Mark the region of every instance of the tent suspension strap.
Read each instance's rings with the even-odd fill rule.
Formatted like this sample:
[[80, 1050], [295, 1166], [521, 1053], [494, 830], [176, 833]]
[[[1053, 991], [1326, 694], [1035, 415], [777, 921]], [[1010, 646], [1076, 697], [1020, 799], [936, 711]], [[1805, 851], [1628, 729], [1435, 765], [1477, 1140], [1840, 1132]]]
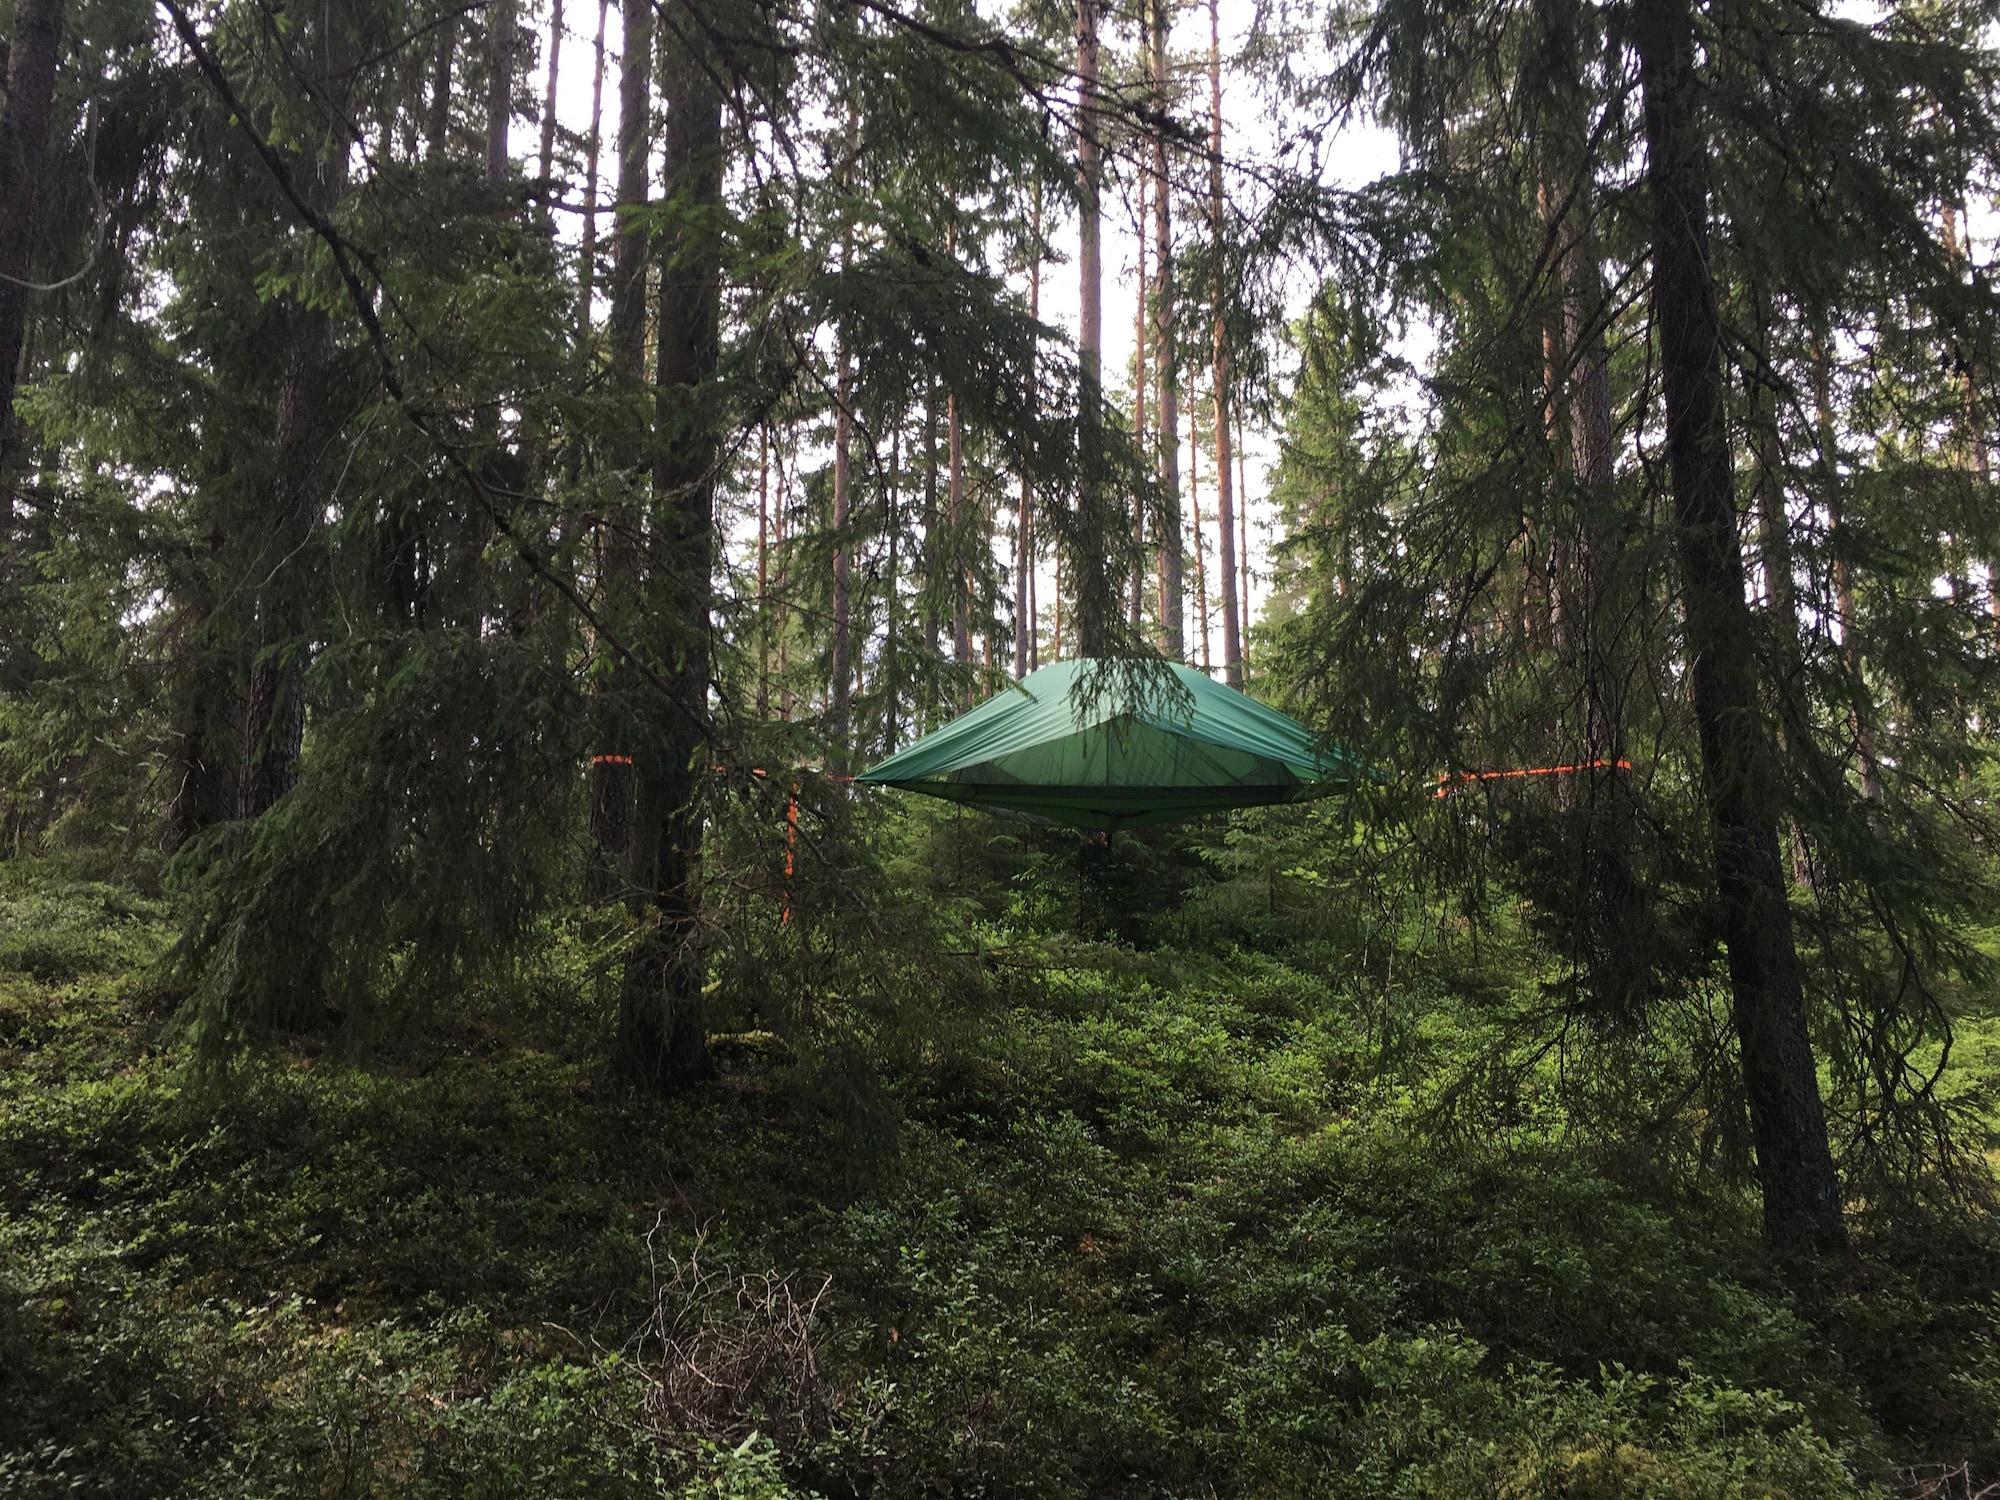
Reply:
[[1589, 761], [1571, 764], [1439, 774], [1439, 785], [1434, 794], [1435, 799], [1443, 799], [1463, 785], [1486, 781], [1569, 774], [1601, 769], [1630, 770], [1633, 762], [1624, 758], [1614, 759], [1601, 757]]

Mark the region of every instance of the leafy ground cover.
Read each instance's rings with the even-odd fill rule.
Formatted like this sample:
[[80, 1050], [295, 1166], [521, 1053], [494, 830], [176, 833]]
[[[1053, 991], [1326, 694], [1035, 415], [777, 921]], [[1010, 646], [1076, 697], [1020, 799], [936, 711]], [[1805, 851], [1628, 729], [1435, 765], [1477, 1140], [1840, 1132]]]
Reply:
[[[456, 997], [360, 1059], [305, 1036], [236, 1058], [221, 1075], [194, 1065], [155, 963], [173, 926], [162, 899], [51, 867], [13, 866], [0, 905], [0, 1494], [39, 1495], [1155, 1495], [1848, 1496], [1971, 1481], [2000, 1463], [1993, 1226], [1963, 1213], [1868, 1222], [1857, 1266], [1809, 1306], [1785, 1291], [1763, 1260], [1748, 1198], [1691, 1189], [1563, 1133], [1440, 1128], [1419, 1087], [1474, 1019], [1447, 985], [1405, 1029], [1429, 1041], [1384, 1049], [1377, 988], [1335, 984], [1304, 956], [1170, 933], [1149, 946], [1075, 939], [1033, 913], [1061, 881], [1030, 866], [977, 922], [985, 975], [877, 1080], [883, 1105], [859, 1125], [800, 1046], [757, 1031], [726, 1039], [721, 1083], [670, 1107], [632, 1100], [599, 1074], [604, 1008], [586, 947], [562, 934], [510, 981]], [[1968, 1014], [1953, 1086], [1991, 1101], [1997, 1033]]]

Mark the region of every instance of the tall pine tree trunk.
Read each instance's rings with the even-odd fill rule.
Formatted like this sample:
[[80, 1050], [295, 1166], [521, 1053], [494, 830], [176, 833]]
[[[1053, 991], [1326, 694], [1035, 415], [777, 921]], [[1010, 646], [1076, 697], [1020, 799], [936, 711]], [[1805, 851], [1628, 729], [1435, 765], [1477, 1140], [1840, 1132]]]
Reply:
[[[850, 572], [851, 473], [853, 368], [845, 334], [836, 332], [835, 425], [833, 468], [831, 581], [830, 728], [837, 770], [845, 770], [845, 757], [849, 743], [852, 676]], [[848, 267], [851, 250], [843, 244], [841, 259], [843, 273]]]
[[[516, 0], [496, 0], [487, 11], [485, 116], [483, 177], [497, 207], [505, 202], [511, 161], [510, 146], [516, 31]], [[458, 526], [449, 585], [443, 592], [451, 623], [477, 638], [482, 632], [492, 592], [484, 555], [492, 534], [491, 518], [483, 505], [468, 504]], [[477, 414], [476, 442], [485, 452], [483, 467], [488, 485], [503, 495], [521, 488], [524, 478], [518, 454], [501, 438], [503, 395], [497, 390]]]
[[[1962, 415], [1963, 424], [1961, 439], [1971, 469], [1982, 484], [1990, 484], [1993, 477], [1992, 444], [1979, 410], [1978, 391], [1979, 372], [1968, 362], [1961, 361]], [[1969, 222], [1961, 237], [1960, 226], [1965, 217], [1961, 203], [1947, 197], [1941, 213], [1941, 237], [1944, 248], [1953, 261], [1962, 264], [1970, 259]], [[2000, 623], [2000, 561], [1986, 559], [1988, 616]]]
[[1191, 408], [1189, 415], [1190, 466], [1189, 473], [1195, 577], [1195, 625], [1199, 638], [1199, 653], [1202, 671], [1212, 672], [1211, 634], [1209, 625], [1205, 530], [1199, 500], [1199, 429], [1195, 411]]
[[1240, 405], [1233, 410], [1235, 459], [1237, 468], [1236, 507], [1238, 526], [1238, 556], [1240, 615], [1245, 651], [1247, 657], [1247, 640], [1252, 621], [1249, 505], [1246, 458], [1242, 438], [1242, 414]]
[[[306, 718], [305, 675], [312, 645], [313, 601], [324, 575], [316, 548], [324, 492], [321, 449], [328, 422], [331, 328], [327, 313], [319, 307], [286, 304], [284, 358], [276, 393], [269, 506], [256, 567], [254, 655], [246, 701], [239, 811], [246, 819], [261, 816], [290, 791], [298, 779]], [[295, 185], [320, 214], [331, 214], [347, 185], [348, 141], [336, 130], [295, 167]], [[356, 35], [333, 28], [319, 41], [333, 85], [325, 96], [335, 119], [345, 119], [352, 90], [352, 70], [343, 66], [362, 43]]]
[[427, 154], [433, 160], [443, 157], [449, 143], [454, 63], [457, 49], [458, 15], [451, 12], [439, 24], [435, 51], [432, 60], [424, 129]]
[[908, 413], [906, 407], [897, 409], [891, 429], [891, 458], [884, 517], [887, 534], [887, 556], [884, 641], [882, 654], [883, 732], [882, 754], [887, 755], [895, 750], [900, 730], [899, 705], [902, 688], [899, 671], [901, 568], [901, 543], [902, 439]]
[[1737, 531], [1723, 390], [1721, 331], [1710, 257], [1708, 192], [1709, 154], [1696, 110], [1695, 18], [1688, 0], [1639, 0], [1634, 17], [1647, 145], [1646, 175], [1654, 208], [1653, 305], [1665, 406], [1665, 432], [1690, 669], [1712, 833], [1717, 907], [1727, 952], [1742, 1071], [1756, 1147], [1767, 1239], [1783, 1257], [1845, 1249], [1841, 1199], [1806, 1022], [1803, 981], [1779, 857], [1776, 766], [1755, 669], [1757, 637], [1745, 596], [1745, 575]]
[[789, 521], [791, 464], [781, 448], [779, 459], [779, 485], [773, 520], [773, 544], [777, 551], [779, 564], [776, 586], [777, 608], [773, 626], [777, 635], [777, 673], [779, 684], [778, 715], [781, 722], [790, 722], [793, 706], [789, 653], [791, 629], [790, 600], [790, 554], [787, 544]]
[[584, 193], [579, 255], [577, 328], [580, 335], [587, 333], [591, 326], [597, 238], [596, 224], [601, 140], [602, 99], [606, 52], [605, 36], [610, 0], [599, 0], [594, 52], [590, 123], [586, 140]]
[[769, 481], [769, 426], [760, 422], [758, 433], [758, 512], [755, 568], [756, 584], [754, 631], [757, 648], [756, 714], [760, 721], [769, 718], [770, 655], [768, 582], [770, 527]]
[[[1033, 477], [1024, 469], [1020, 481], [1015, 588], [1016, 635], [1014, 657], [1014, 677], [1021, 678], [1036, 665], [1038, 626], [1035, 613], [1034, 589], [1035, 573], [1034, 497]], [[1029, 302], [1030, 320], [1038, 320], [1040, 311], [1042, 203], [1041, 183], [1037, 178], [1032, 190]]]
[[[973, 660], [970, 629], [971, 579], [963, 449], [963, 430], [956, 393], [948, 393], [946, 407], [947, 448], [947, 503], [946, 528], [951, 565], [953, 661], [960, 669], [968, 668]], [[963, 696], [971, 692], [969, 683], [961, 682], [960, 691]]]
[[[637, 393], [644, 379], [648, 240], [643, 213], [648, 201], [652, 95], [648, 64], [652, 47], [652, 0], [623, 0], [624, 39], [617, 138], [616, 204], [608, 336], [611, 380], [618, 391]], [[639, 736], [631, 714], [638, 684], [630, 664], [620, 661], [597, 680], [605, 684], [594, 704], [598, 745], [591, 771], [592, 867], [591, 896], [601, 902], [631, 889], [636, 756]], [[610, 505], [601, 547], [600, 586], [604, 613], [627, 645], [637, 645], [640, 513], [633, 498], [648, 437], [642, 430], [619, 456], [619, 499]]]
[[1837, 438], [1832, 400], [1832, 340], [1822, 332], [1816, 340], [1812, 355], [1812, 379], [1816, 430], [1821, 453], [1822, 505], [1826, 518], [1826, 544], [1831, 557], [1831, 577], [1835, 618], [1840, 631], [1840, 656], [1846, 679], [1849, 724], [1853, 734], [1865, 800], [1873, 805], [1882, 801], [1883, 791], [1861, 654], [1854, 635], [1858, 621], [1851, 567], [1844, 553], [1844, 501], [1842, 480], [1835, 457]]
[[14, 12], [4, 108], [0, 108], [0, 629], [10, 628], [22, 582], [14, 560], [15, 475], [24, 447], [15, 423], [14, 406], [26, 339], [29, 288], [25, 285], [33, 265], [37, 202], [53, 104], [54, 81], [61, 47], [63, 0], [19, 0]]
[[484, 149], [484, 174], [488, 183], [497, 186], [505, 182], [510, 162], [510, 135], [515, 29], [514, 0], [493, 0], [488, 8], [486, 122]]
[[[1134, 330], [1133, 438], [1138, 451], [1144, 452], [1148, 432], [1147, 329], [1148, 318], [1147, 181], [1143, 174], [1136, 183], [1137, 201], [1135, 220], [1137, 267]], [[1144, 495], [1143, 487], [1135, 487], [1132, 499], [1134, 561], [1129, 603], [1129, 621], [1135, 640], [1140, 636], [1146, 587]]]
[[1099, 657], [1107, 651], [1117, 601], [1108, 566], [1111, 536], [1103, 499], [1101, 411], [1102, 339], [1102, 170], [1100, 136], [1098, 0], [1077, 0], [1078, 160], [1079, 214], [1079, 513], [1067, 539], [1076, 609], [1076, 634], [1080, 656]]
[[[942, 600], [949, 588], [949, 550], [945, 545], [939, 501], [937, 446], [937, 413], [938, 382], [934, 376], [926, 379], [922, 428], [923, 460], [923, 494], [921, 519], [923, 531], [923, 569], [920, 590], [920, 624], [924, 654], [928, 662], [936, 662], [942, 626]], [[931, 694], [927, 692], [920, 705], [918, 726], [921, 731], [931, 724]]]
[[661, 243], [657, 395], [662, 443], [654, 468], [655, 501], [646, 579], [672, 703], [657, 705], [639, 760], [644, 835], [652, 858], [646, 883], [655, 921], [626, 963], [614, 1060], [616, 1071], [641, 1090], [665, 1094], [712, 1076], [702, 1005], [705, 960], [700, 930], [700, 864], [704, 825], [701, 790], [710, 758], [706, 733], [713, 550], [715, 469], [720, 453], [720, 408], [713, 388], [719, 356], [721, 257], [719, 217], [725, 151], [717, 57], [698, 40], [702, 28], [686, 25], [666, 45], [664, 84], [667, 101], [665, 199], [679, 209]]
[[537, 179], [542, 196], [540, 218], [545, 227], [552, 221], [551, 200], [554, 194], [553, 179], [553, 159], [557, 122], [557, 101], [564, 14], [563, 0], [551, 0], [551, 13], [539, 142]]
[[1219, 15], [1217, 0], [1209, 0], [1210, 37], [1209, 62], [1211, 121], [1209, 160], [1210, 222], [1213, 271], [1212, 364], [1217, 517], [1219, 532], [1218, 566], [1223, 630], [1223, 666], [1226, 683], [1240, 689], [1243, 684], [1242, 639], [1239, 611], [1230, 419], [1230, 361], [1227, 338], [1228, 292], [1224, 267], [1225, 204], [1222, 165], [1223, 122], [1221, 109]]
[[[1175, 320], [1171, 202], [1166, 132], [1156, 123], [1150, 138], [1156, 290], [1153, 346], [1157, 368], [1156, 417], [1163, 510], [1156, 530], [1160, 539], [1158, 598], [1160, 650], [1171, 660], [1183, 660], [1187, 654], [1184, 629], [1185, 597], [1179, 457], [1179, 371], [1175, 351]], [[1150, 15], [1149, 39], [1153, 107], [1163, 121], [1168, 101], [1167, 54], [1171, 28], [1170, 0], [1144, 0]]]
[[[32, 265], [36, 223], [35, 208], [53, 105], [54, 80], [61, 45], [63, 0], [21, 0], [16, 8], [8, 62], [6, 102], [0, 113], [0, 490], [11, 496], [10, 461], [17, 446], [14, 423], [14, 400], [25, 338], [29, 273]], [[7, 514], [0, 514], [0, 523], [11, 518], [11, 497]]]
[[218, 561], [226, 547], [226, 537], [219, 523], [210, 531], [205, 558], [190, 565], [188, 581], [175, 591], [176, 632], [185, 673], [180, 702], [179, 743], [176, 754], [178, 777], [167, 817], [165, 848], [171, 853], [203, 830], [233, 817], [239, 802], [237, 779], [243, 758], [238, 736], [242, 708], [235, 653], [219, 649], [210, 637], [215, 628]]

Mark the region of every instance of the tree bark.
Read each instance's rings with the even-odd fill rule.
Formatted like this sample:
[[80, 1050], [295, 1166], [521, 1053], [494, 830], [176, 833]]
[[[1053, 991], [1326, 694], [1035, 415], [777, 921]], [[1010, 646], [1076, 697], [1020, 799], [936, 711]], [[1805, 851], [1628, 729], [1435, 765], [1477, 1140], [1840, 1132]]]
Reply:
[[769, 718], [769, 688], [770, 666], [768, 603], [769, 524], [770, 520], [769, 491], [769, 427], [760, 423], [758, 430], [758, 502], [754, 631], [757, 648], [756, 714], [760, 721]]
[[614, 1065], [636, 1087], [655, 1094], [677, 1091], [713, 1075], [702, 1004], [705, 963], [700, 931], [700, 866], [704, 824], [701, 789], [710, 756], [706, 734], [713, 551], [715, 469], [720, 457], [720, 415], [713, 388], [719, 358], [721, 242], [718, 224], [724, 163], [723, 98], [715, 76], [719, 61], [689, 25], [669, 40], [664, 63], [668, 114], [664, 194], [683, 210], [663, 236], [658, 314], [658, 430], [663, 436], [653, 473], [655, 501], [647, 583], [662, 634], [663, 672], [675, 701], [663, 706], [638, 758], [651, 865], [648, 886], [655, 922], [626, 962]]
[[207, 639], [215, 618], [217, 563], [227, 543], [219, 524], [211, 530], [204, 559], [191, 560], [189, 586], [177, 591], [176, 612], [180, 619], [175, 633], [181, 644], [186, 671], [177, 757], [179, 778], [167, 813], [165, 847], [170, 854], [202, 831], [232, 817], [239, 804], [238, 773], [244, 758], [238, 738], [242, 705], [233, 655], [215, 650]]
[[1244, 643], [1244, 652], [1247, 659], [1248, 636], [1252, 623], [1249, 502], [1248, 495], [1246, 458], [1242, 438], [1242, 413], [1240, 405], [1233, 409], [1235, 459], [1237, 476], [1236, 507], [1239, 537], [1238, 553], [1240, 617]]
[[1191, 408], [1189, 415], [1190, 464], [1189, 473], [1193, 536], [1193, 556], [1196, 584], [1195, 623], [1199, 638], [1199, 653], [1203, 672], [1211, 672], [1213, 667], [1208, 612], [1205, 533], [1199, 502], [1199, 430], [1195, 411]]
[[11, 461], [19, 445], [14, 419], [14, 404], [25, 339], [28, 289], [36, 231], [36, 206], [53, 104], [55, 75], [61, 47], [63, 0], [21, 0], [16, 9], [8, 63], [6, 103], [0, 114], [0, 487], [11, 487]]
[[[833, 465], [831, 588], [830, 730], [837, 770], [844, 770], [849, 739], [852, 678], [850, 573], [851, 469], [853, 368], [844, 333], [836, 333], [835, 429]], [[851, 252], [844, 244], [841, 257], [843, 273], [847, 268]]]
[[488, 10], [486, 117], [484, 175], [489, 184], [497, 185], [505, 183], [510, 163], [510, 136], [515, 30], [514, 0], [494, 0]]
[[[1979, 410], [1978, 373], [1969, 362], [1961, 368], [1963, 428], [1961, 438], [1972, 471], [1982, 484], [1991, 484], [1993, 477], [1992, 447]], [[1961, 265], [1970, 259], [1969, 224], [1962, 239], [1959, 226], [1963, 217], [1961, 205], [1947, 198], [1942, 210], [1941, 233], [1943, 245], [1949, 257]], [[1993, 621], [2000, 622], [2000, 561], [1987, 558], [1987, 612]]]
[[1217, 517], [1219, 532], [1219, 566], [1223, 635], [1223, 666], [1226, 683], [1239, 689], [1243, 686], [1242, 637], [1238, 595], [1230, 407], [1231, 372], [1227, 330], [1227, 289], [1224, 268], [1224, 200], [1222, 162], [1223, 121], [1221, 108], [1219, 18], [1218, 0], [1209, 0], [1210, 39], [1209, 64], [1211, 114], [1209, 169], [1213, 315], [1211, 347], [1214, 412]]
[[[285, 360], [278, 379], [272, 453], [271, 503], [256, 564], [254, 655], [246, 701], [239, 811], [248, 820], [262, 816], [292, 789], [298, 779], [306, 718], [305, 673], [312, 647], [313, 599], [323, 574], [314, 550], [323, 498], [318, 441], [327, 428], [330, 391], [326, 368], [333, 353], [329, 315], [320, 308], [286, 304]], [[347, 140], [336, 132], [331, 140], [316, 142], [295, 167], [300, 194], [322, 214], [332, 211], [347, 185]], [[325, 40], [338, 59], [329, 66], [331, 76], [350, 81], [353, 73], [339, 65], [360, 43], [356, 36], [335, 32]], [[336, 118], [345, 116], [351, 81], [334, 88], [329, 102]]]
[[1101, 411], [1102, 319], [1101, 167], [1099, 101], [1099, 45], [1097, 0], [1077, 0], [1077, 27], [1079, 239], [1079, 513], [1069, 541], [1077, 616], [1076, 631], [1080, 656], [1099, 657], [1107, 652], [1116, 600], [1108, 568], [1110, 533], [1103, 503]]
[[1665, 405], [1665, 432], [1690, 669], [1713, 842], [1715, 894], [1728, 960], [1741, 1065], [1755, 1143], [1767, 1240], [1785, 1258], [1845, 1250], [1842, 1197], [1834, 1168], [1805, 1013], [1803, 982], [1780, 863], [1774, 752], [1755, 673], [1755, 631], [1746, 601], [1724, 406], [1720, 323], [1711, 269], [1708, 200], [1709, 154], [1696, 110], [1695, 18], [1688, 0], [1640, 0], [1634, 15], [1647, 148], [1646, 174], [1654, 209], [1653, 305]]
[[[971, 579], [967, 558], [968, 546], [962, 423], [956, 393], [948, 393], [946, 408], [947, 446], [947, 509], [946, 524], [951, 562], [953, 661], [961, 669], [968, 667], [973, 660], [970, 635]], [[961, 693], [970, 693], [969, 684], [961, 683]]]
[[779, 682], [778, 716], [781, 722], [790, 722], [793, 708], [793, 695], [789, 667], [790, 623], [790, 556], [787, 544], [789, 521], [791, 467], [781, 449], [777, 502], [773, 518], [773, 538], [779, 559], [777, 583], [777, 610], [774, 625], [777, 635], [777, 674]]
[[[1015, 589], [1016, 632], [1014, 658], [1014, 677], [1024, 677], [1036, 662], [1038, 625], [1034, 604], [1035, 544], [1034, 535], [1034, 489], [1032, 476], [1024, 469], [1020, 481]], [[1030, 320], [1039, 320], [1040, 306], [1042, 207], [1041, 183], [1037, 179], [1032, 190], [1029, 301]]]
[[1844, 517], [1842, 482], [1834, 456], [1837, 442], [1831, 387], [1831, 341], [1822, 333], [1813, 351], [1812, 378], [1818, 444], [1822, 454], [1822, 504], [1825, 510], [1827, 543], [1832, 559], [1830, 567], [1835, 617], [1840, 630], [1840, 657], [1847, 681], [1849, 720], [1860, 770], [1864, 800], [1878, 805], [1883, 797], [1879, 760], [1876, 753], [1860, 652], [1854, 634], [1858, 617], [1850, 564], [1842, 554]]
[[[1157, 126], [1151, 133], [1152, 195], [1156, 286], [1153, 345], [1157, 370], [1156, 424], [1159, 437], [1159, 466], [1163, 509], [1157, 529], [1161, 552], [1158, 574], [1159, 644], [1168, 659], [1185, 660], [1185, 587], [1179, 459], [1179, 373], [1176, 349], [1171, 200], [1166, 133]], [[1151, 16], [1149, 34], [1153, 105], [1157, 116], [1164, 118], [1168, 100], [1167, 54], [1172, 22], [1167, 0], [1145, 0]]]
[[542, 194], [540, 218], [545, 227], [552, 222], [553, 170], [553, 155], [557, 123], [557, 100], [563, 26], [563, 0], [551, 0], [551, 14], [538, 157], [538, 183]]
[[[922, 639], [926, 656], [934, 662], [938, 655], [942, 621], [941, 600], [950, 583], [949, 554], [943, 533], [943, 520], [939, 505], [937, 445], [937, 382], [934, 376], [926, 380], [922, 423], [923, 463], [922, 523], [924, 536], [922, 581], [920, 590]], [[926, 693], [920, 709], [919, 729], [927, 728], [930, 722], [930, 694]]]
[[428, 156], [434, 160], [443, 157], [448, 145], [453, 68], [457, 43], [458, 19], [453, 15], [446, 18], [439, 27], [435, 53], [433, 57], [425, 124], [425, 143]]
[[[652, 46], [652, 0], [623, 0], [624, 44], [621, 63], [616, 192], [619, 211], [614, 232], [608, 337], [610, 373], [616, 389], [636, 393], [644, 380], [648, 238], [643, 215], [649, 199], [649, 162], [652, 140], [650, 58]], [[591, 896], [601, 902], [631, 890], [638, 731], [632, 719], [632, 701], [639, 687], [630, 665], [614, 663], [595, 702], [599, 748], [591, 768], [592, 858]], [[603, 534], [600, 582], [604, 608], [628, 644], [636, 641], [640, 516], [629, 497], [613, 502]], [[643, 430], [620, 456], [620, 496], [635, 485], [651, 435]]]
[[596, 214], [599, 182], [599, 159], [601, 143], [602, 100], [606, 53], [605, 36], [610, 0], [599, 0], [594, 53], [590, 125], [586, 143], [583, 210], [580, 234], [577, 328], [580, 336], [591, 328], [597, 240]]
[[885, 525], [887, 533], [887, 566], [882, 676], [884, 711], [882, 754], [887, 755], [895, 750], [899, 733], [899, 701], [902, 688], [899, 673], [901, 536], [902, 438], [908, 414], [906, 407], [896, 411], [891, 433], [890, 473], [885, 501]]
[[[1148, 432], [1147, 327], [1148, 318], [1147, 179], [1142, 175], [1135, 186], [1138, 194], [1135, 219], [1137, 266], [1134, 331], [1133, 435], [1135, 446], [1143, 453]], [[1135, 639], [1140, 636], [1146, 587], [1144, 495], [1142, 487], [1135, 487], [1132, 499], [1132, 523], [1134, 558], [1129, 605], [1129, 622]]]

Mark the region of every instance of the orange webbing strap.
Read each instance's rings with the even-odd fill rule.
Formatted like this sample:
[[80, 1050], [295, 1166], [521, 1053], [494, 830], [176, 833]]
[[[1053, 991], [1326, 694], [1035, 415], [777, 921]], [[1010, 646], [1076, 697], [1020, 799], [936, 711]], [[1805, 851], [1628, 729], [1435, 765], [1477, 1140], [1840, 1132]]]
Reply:
[[1440, 774], [1440, 784], [1434, 794], [1435, 799], [1443, 799], [1461, 785], [1483, 781], [1568, 774], [1598, 769], [1631, 770], [1632, 762], [1628, 759], [1600, 758], [1574, 764]]

